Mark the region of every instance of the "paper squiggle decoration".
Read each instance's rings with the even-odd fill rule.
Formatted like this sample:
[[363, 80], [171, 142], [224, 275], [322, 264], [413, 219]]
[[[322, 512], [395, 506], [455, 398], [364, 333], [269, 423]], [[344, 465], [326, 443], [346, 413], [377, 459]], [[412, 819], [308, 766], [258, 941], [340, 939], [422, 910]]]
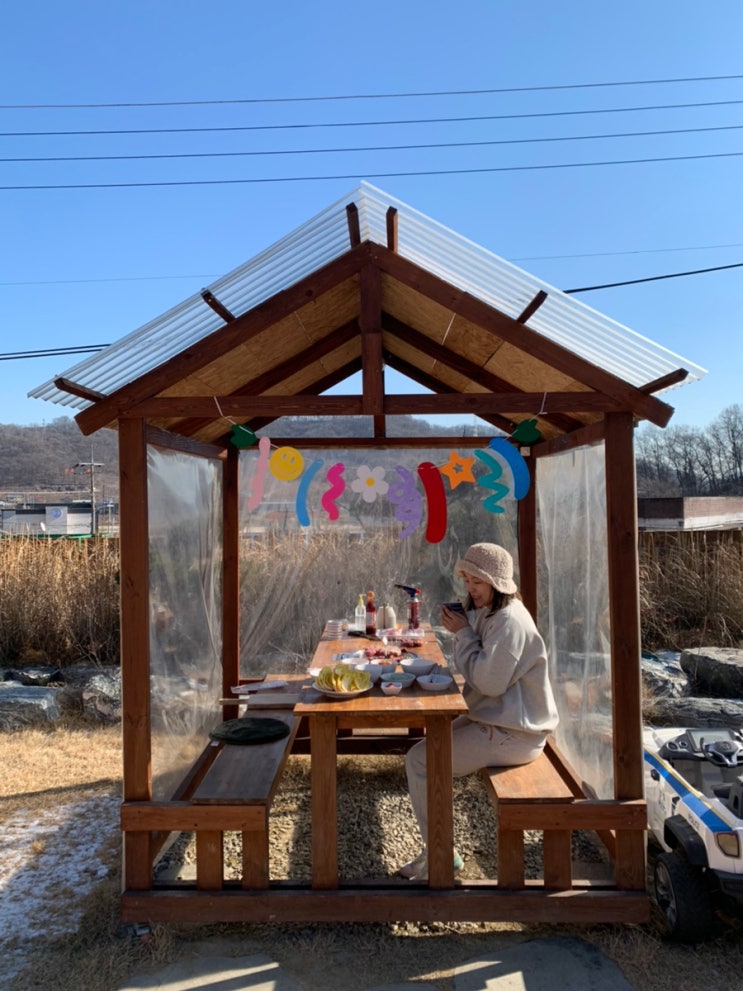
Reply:
[[503, 456], [509, 466], [513, 479], [513, 495], [516, 500], [522, 499], [528, 492], [530, 485], [530, 476], [527, 464], [518, 449], [505, 438], [497, 437], [490, 440], [488, 447]]
[[338, 462], [330, 467], [327, 472], [326, 477], [331, 486], [323, 493], [321, 500], [321, 504], [331, 522], [337, 520], [339, 516], [339, 510], [336, 502], [345, 490], [345, 481], [343, 477], [343, 473], [345, 469], [344, 463]]
[[430, 462], [422, 462], [418, 467], [418, 474], [425, 490], [428, 508], [428, 516], [425, 536], [428, 543], [439, 543], [445, 535], [447, 523], [447, 510], [446, 495], [441, 474], [438, 468]]
[[417, 488], [414, 476], [411, 472], [402, 466], [397, 465], [395, 470], [401, 478], [390, 483], [388, 494], [389, 501], [395, 505], [394, 515], [396, 520], [404, 525], [400, 533], [400, 540], [410, 536], [418, 527], [421, 521], [423, 512], [423, 500]]
[[255, 510], [263, 499], [265, 476], [268, 468], [268, 464], [271, 445], [269, 437], [261, 437], [259, 443], [259, 455], [255, 473], [252, 483], [251, 494], [247, 504], [248, 510]]
[[297, 518], [300, 525], [305, 527], [310, 525], [310, 519], [306, 503], [307, 493], [310, 485], [315, 475], [323, 465], [323, 459], [316, 459], [309, 466], [302, 476], [297, 490], [295, 504]]
[[489, 452], [482, 450], [475, 450], [475, 456], [491, 470], [478, 480], [478, 484], [485, 488], [493, 490], [492, 494], [485, 498], [483, 502], [483, 508], [492, 513], [504, 513], [505, 507], [500, 503], [504, 496], [508, 494], [509, 488], [498, 481], [502, 474], [502, 469], [499, 463]]

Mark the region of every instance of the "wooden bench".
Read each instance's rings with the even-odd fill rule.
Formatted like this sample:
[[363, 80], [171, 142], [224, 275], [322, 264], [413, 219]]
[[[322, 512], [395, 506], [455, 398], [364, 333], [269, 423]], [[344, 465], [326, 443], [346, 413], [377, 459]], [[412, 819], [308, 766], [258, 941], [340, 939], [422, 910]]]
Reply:
[[497, 816], [498, 864], [498, 885], [507, 888], [525, 888], [524, 861], [524, 831], [528, 829], [543, 829], [544, 887], [554, 889], [571, 889], [572, 879], [570, 810], [581, 795], [580, 789], [555, 747], [550, 742], [537, 759], [525, 765], [482, 768], [481, 773]]
[[192, 804], [211, 807], [213, 828], [196, 830], [197, 888], [209, 890], [223, 888], [223, 832], [229, 828], [234, 829], [236, 821], [242, 834], [242, 887], [248, 889], [266, 889], [269, 884], [269, 812], [298, 729], [299, 720], [291, 710], [273, 710], [269, 717], [285, 722], [290, 730], [288, 736], [272, 742], [254, 745], [210, 744], [219, 751], [189, 797]]

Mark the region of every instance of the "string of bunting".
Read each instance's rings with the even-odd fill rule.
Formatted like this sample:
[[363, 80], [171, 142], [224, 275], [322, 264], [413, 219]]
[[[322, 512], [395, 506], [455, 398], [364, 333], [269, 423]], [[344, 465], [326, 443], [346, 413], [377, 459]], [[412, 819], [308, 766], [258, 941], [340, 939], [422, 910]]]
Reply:
[[[482, 503], [485, 510], [495, 514], [506, 512], [502, 501], [507, 498], [522, 499], [529, 491], [530, 479], [528, 467], [520, 451], [511, 441], [527, 444], [533, 443], [541, 437], [535, 418], [520, 422], [509, 439], [505, 436], [492, 438], [484, 449], [475, 449], [472, 456], [462, 456], [452, 448], [447, 462], [441, 465], [426, 461], [420, 463], [414, 472], [400, 464], [391, 469], [392, 479], [388, 480], [389, 470], [382, 466], [360, 465], [350, 483], [350, 489], [370, 505], [383, 496], [394, 506], [393, 515], [401, 525], [400, 540], [411, 536], [426, 518], [425, 540], [430, 543], [439, 543], [445, 535], [447, 526], [446, 478], [451, 492], [462, 484], [475, 484], [488, 492]], [[307, 497], [311, 485], [325, 464], [322, 458], [313, 459], [306, 467], [304, 456], [294, 446], [275, 446], [267, 436], [258, 437], [248, 425], [238, 423], [223, 414], [215, 397], [220, 416], [232, 423], [230, 442], [240, 450], [258, 445], [258, 455], [247, 501], [248, 511], [256, 510], [262, 502], [267, 473], [279, 481], [298, 482], [295, 499], [295, 510], [299, 525], [307, 527], [311, 523]], [[320, 505], [331, 522], [339, 518], [338, 501], [347, 489], [345, 462], [337, 461], [327, 468], [325, 475], [327, 485], [320, 498]], [[485, 473], [476, 478], [473, 469], [478, 462], [486, 468]], [[544, 399], [538, 415], [544, 414]]]

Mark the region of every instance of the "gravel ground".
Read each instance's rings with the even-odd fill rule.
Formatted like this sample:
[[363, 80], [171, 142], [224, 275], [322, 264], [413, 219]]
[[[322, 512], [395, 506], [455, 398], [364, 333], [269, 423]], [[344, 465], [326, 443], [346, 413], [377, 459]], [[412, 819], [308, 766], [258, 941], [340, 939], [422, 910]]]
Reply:
[[[388, 877], [420, 851], [421, 842], [408, 797], [403, 762], [400, 756], [348, 757], [338, 759], [339, 871], [345, 880]], [[311, 866], [310, 801], [310, 758], [303, 755], [290, 758], [272, 809], [270, 827], [271, 879], [309, 879]], [[478, 774], [454, 781], [454, 843], [465, 860], [462, 879], [495, 878], [497, 873], [495, 814]], [[186, 833], [163, 854], [158, 866], [158, 876], [192, 878], [195, 870], [195, 847], [192, 835]], [[592, 833], [579, 833], [574, 835], [574, 858], [580, 862], [575, 876], [597, 876], [608, 864], [603, 846]], [[539, 878], [542, 864], [541, 832], [526, 833], [525, 857], [527, 878]], [[230, 879], [239, 879], [241, 870], [241, 834], [225, 834], [225, 859]]]

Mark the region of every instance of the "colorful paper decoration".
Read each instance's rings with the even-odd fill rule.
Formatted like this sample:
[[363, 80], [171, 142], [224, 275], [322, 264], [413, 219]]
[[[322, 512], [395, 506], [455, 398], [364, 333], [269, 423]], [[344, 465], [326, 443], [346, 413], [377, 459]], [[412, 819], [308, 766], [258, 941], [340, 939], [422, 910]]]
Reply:
[[343, 473], [345, 469], [344, 463], [338, 462], [330, 467], [327, 472], [326, 477], [330, 485], [321, 498], [321, 504], [331, 522], [337, 520], [339, 515], [339, 510], [337, 504], [337, 500], [345, 490], [345, 481], [343, 477]]
[[449, 461], [439, 469], [442, 474], [446, 475], [449, 479], [451, 491], [455, 489], [463, 482], [468, 482], [474, 484], [476, 480], [472, 472], [472, 469], [476, 459], [473, 457], [463, 457], [453, 450], [450, 453]]
[[386, 495], [390, 485], [385, 479], [386, 470], [382, 467], [371, 469], [367, 465], [362, 465], [357, 470], [357, 478], [352, 481], [351, 486], [352, 490], [360, 494], [365, 502], [371, 503], [376, 501], [378, 495]]
[[247, 448], [253, 446], [257, 441], [257, 436], [251, 428], [246, 425], [234, 424], [231, 429], [230, 443], [235, 447], [241, 449]]
[[310, 519], [307, 507], [307, 493], [311, 482], [323, 464], [323, 459], [315, 459], [301, 477], [299, 486], [297, 490], [295, 504], [297, 519], [301, 526], [310, 526]]
[[529, 445], [535, 443], [541, 439], [542, 435], [537, 426], [538, 421], [535, 419], [528, 419], [519, 423], [512, 433], [512, 438], [520, 443]]
[[395, 470], [399, 476], [399, 480], [392, 481], [389, 486], [388, 499], [395, 507], [394, 515], [396, 520], [404, 525], [400, 533], [400, 538], [403, 539], [411, 535], [418, 527], [422, 519], [423, 509], [423, 500], [417, 488], [414, 476], [407, 468], [397, 465]]
[[[528, 467], [519, 450], [505, 436], [489, 440], [488, 450], [475, 450], [474, 457], [464, 457], [451, 449], [448, 462], [441, 467], [425, 461], [417, 466], [417, 475], [425, 493], [421, 496], [415, 475], [401, 464], [395, 467], [396, 478], [387, 482], [385, 467], [362, 465], [356, 469], [356, 477], [350, 484], [350, 489], [370, 504], [385, 496], [394, 507], [394, 517], [402, 526], [400, 537], [404, 539], [416, 531], [422, 522], [425, 504], [427, 516], [425, 539], [430, 543], [439, 543], [446, 534], [448, 512], [444, 476], [448, 477], [451, 491], [464, 483], [475, 484], [489, 491], [482, 504], [491, 513], [504, 513], [503, 499], [510, 494], [518, 501], [529, 491], [530, 477]], [[299, 480], [295, 500], [297, 521], [303, 526], [310, 526], [309, 489], [324, 463], [322, 459], [315, 459], [306, 469], [303, 455], [295, 447], [283, 446], [271, 452], [272, 445], [268, 436], [258, 439], [258, 453], [247, 508], [252, 511], [259, 506], [264, 496], [266, 472], [270, 470], [276, 480], [288, 482]], [[344, 462], [337, 462], [327, 470], [326, 477], [329, 485], [320, 498], [321, 505], [331, 522], [339, 519], [338, 501], [346, 488]], [[478, 460], [488, 469], [484, 475], [476, 478], [473, 469]], [[513, 485], [503, 482], [503, 465], [509, 470]], [[253, 431], [235, 424], [235, 429]]]
[[502, 474], [502, 468], [500, 464], [489, 452], [482, 450], [476, 450], [475, 455], [480, 460], [491, 470], [477, 481], [479, 485], [492, 490], [492, 494], [483, 501], [483, 508], [492, 513], [503, 513], [505, 509], [501, 502], [504, 496], [508, 494], [508, 486], [504, 485], [498, 481]]
[[440, 542], [445, 535], [447, 523], [447, 507], [445, 491], [441, 474], [438, 467], [429, 462], [423, 462], [418, 467], [418, 474], [426, 494], [428, 509], [427, 525], [425, 535], [427, 542], [434, 544]]
[[513, 480], [513, 495], [516, 500], [522, 499], [529, 490], [530, 478], [528, 467], [521, 453], [505, 437], [496, 437], [489, 442], [488, 447], [497, 453], [502, 455], [506, 461], [511, 472]]
[[265, 477], [267, 471], [271, 445], [270, 439], [264, 436], [259, 439], [259, 456], [252, 484], [251, 493], [247, 506], [248, 510], [255, 510], [260, 504], [263, 497]]

